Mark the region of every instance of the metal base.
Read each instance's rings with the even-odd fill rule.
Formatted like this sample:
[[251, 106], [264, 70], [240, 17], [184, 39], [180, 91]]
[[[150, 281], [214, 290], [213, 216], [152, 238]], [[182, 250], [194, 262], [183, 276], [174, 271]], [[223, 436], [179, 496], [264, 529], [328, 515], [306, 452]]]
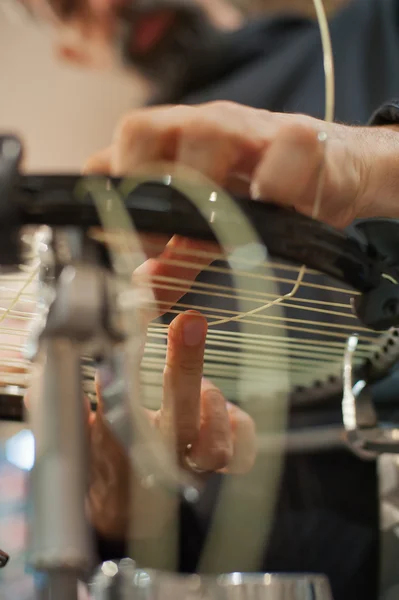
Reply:
[[314, 575], [297, 575], [251, 574], [235, 573], [213, 577], [196, 575], [185, 576], [135, 569], [133, 561], [129, 568], [124, 560], [122, 563], [104, 563], [97, 573], [90, 586], [92, 600], [252, 600], [333, 600], [329, 584], [326, 577]]
[[79, 583], [79, 579], [77, 573], [71, 572], [67, 570], [63, 571], [54, 570], [49, 572], [46, 576], [43, 587], [36, 590], [36, 596], [35, 600], [80, 600], [78, 591]]

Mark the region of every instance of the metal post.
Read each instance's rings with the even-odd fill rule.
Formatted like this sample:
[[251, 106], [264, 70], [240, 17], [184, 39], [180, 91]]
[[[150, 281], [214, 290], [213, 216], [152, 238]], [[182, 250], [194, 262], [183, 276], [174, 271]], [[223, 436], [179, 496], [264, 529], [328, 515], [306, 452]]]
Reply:
[[87, 454], [87, 427], [81, 383], [80, 350], [78, 345], [66, 338], [49, 338], [42, 341], [41, 355], [43, 372], [39, 378], [37, 391], [32, 400], [31, 419], [36, 446], [36, 458], [32, 476], [32, 498], [33, 506], [31, 564], [38, 571], [46, 575], [47, 600], [78, 600], [78, 580], [90, 566], [91, 556], [90, 539], [85, 511], [85, 499], [87, 488], [88, 467]]

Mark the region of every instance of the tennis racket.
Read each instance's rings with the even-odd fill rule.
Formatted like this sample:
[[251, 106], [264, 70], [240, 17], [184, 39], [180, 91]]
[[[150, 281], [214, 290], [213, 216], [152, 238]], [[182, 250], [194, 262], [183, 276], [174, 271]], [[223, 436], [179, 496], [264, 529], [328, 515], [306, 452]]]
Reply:
[[[103, 180], [99, 183], [107, 191], [117, 189], [139, 233], [149, 237], [150, 255], [162, 255], [163, 242], [157, 242], [157, 237], [178, 235], [197, 242], [164, 262], [181, 270], [178, 276], [162, 276], [152, 282], [154, 288], [181, 295], [181, 299], [150, 324], [141, 368], [144, 405], [158, 409], [165, 361], [167, 325], [176, 315], [191, 308], [200, 311], [207, 317], [209, 326], [204, 372], [221, 390], [230, 401], [237, 402], [259, 423], [258, 443], [262, 456], [287, 448], [295, 451], [326, 448], [349, 443], [353, 450], [365, 456], [396, 450], [395, 440], [379, 428], [375, 410], [366, 393], [368, 385], [388, 375], [398, 356], [397, 312], [398, 264], [393, 242], [398, 226], [395, 222], [371, 221], [357, 224], [350, 233], [340, 232], [309, 218], [275, 205], [236, 199], [237, 213], [217, 209], [218, 199], [211, 195], [206, 198], [208, 219], [175, 187], [173, 178], [134, 185], [128, 180]], [[109, 260], [108, 251], [118, 245], [118, 237], [102, 230], [92, 190], [99, 181], [73, 176], [30, 176], [17, 178], [10, 196], [16, 210], [11, 219], [25, 229], [25, 242], [32, 228], [77, 226], [84, 229], [105, 248], [104, 259]], [[3, 402], [10, 417], [21, 409], [21, 393], [29, 383], [29, 366], [18, 356], [18, 370], [11, 360], [2, 362]], [[357, 343], [350, 372], [351, 390], [362, 380], [362, 393], [351, 408], [356, 420], [349, 421], [341, 414], [341, 398], [345, 389], [344, 404], [348, 408], [348, 380], [342, 380], [343, 362], [349, 341], [355, 334]], [[33, 300], [28, 291], [38, 273], [34, 258], [28, 267], [30, 282], [27, 287], [26, 272], [5, 274], [5, 281], [19, 287], [19, 302]], [[14, 335], [11, 319], [28, 322], [35, 310], [15, 304], [4, 310], [3, 334]], [[217, 244], [212, 221], [218, 218], [237, 245], [223, 249]], [[85, 387], [94, 404], [94, 365], [88, 360], [85, 365]], [[257, 241], [242, 236], [242, 225], [246, 219], [257, 234]], [[286, 402], [292, 407], [289, 436], [285, 435]], [[195, 267], [200, 273], [194, 282], [185, 280], [183, 275]], [[212, 552], [207, 568], [224, 571]], [[327, 405], [335, 415], [331, 422], [325, 419]], [[22, 341], [19, 327], [19, 338], [13, 346], [14, 352]], [[363, 437], [362, 428], [367, 428], [367, 439]], [[267, 477], [278, 478], [277, 471]], [[216, 527], [215, 540], [221, 532]], [[271, 418], [277, 412], [281, 419]]]
[[[273, 314], [274, 305], [261, 309], [277, 299], [258, 297], [252, 292], [245, 299], [250, 309], [246, 314], [236, 314], [233, 308], [213, 308], [216, 299], [225, 298], [226, 305], [234, 303], [236, 293], [245, 295], [245, 290], [234, 290], [228, 276], [231, 269], [218, 251], [206, 246], [201, 250], [187, 250], [186, 255], [175, 260], [182, 269], [193, 264], [220, 284], [204, 283], [202, 274], [193, 284], [185, 302], [181, 301], [151, 328], [146, 357], [150, 364], [161, 366], [165, 325], [176, 313], [196, 307], [208, 317], [210, 328], [205, 375], [215, 376], [228, 397], [232, 399], [235, 366], [239, 360], [252, 360], [254, 372], [268, 370], [278, 377], [278, 356], [289, 348], [291, 375], [291, 402], [293, 406], [314, 405], [342, 392], [341, 371], [346, 342], [351, 335], [357, 333], [359, 342], [355, 362], [355, 377], [371, 383], [386, 375], [396, 362], [398, 333], [393, 328], [399, 322], [398, 269], [399, 258], [394, 241], [399, 224], [391, 221], [375, 220], [357, 223], [350, 233], [342, 233], [316, 221], [280, 207], [237, 199], [237, 205], [256, 231], [270, 254], [269, 264], [282, 297], [287, 296], [296, 284], [301, 265], [306, 265], [308, 271], [294, 296], [283, 300], [284, 322]], [[95, 206], [89, 192], [77, 199], [81, 178], [77, 176], [30, 176], [20, 178], [14, 192], [15, 202], [23, 226], [77, 226], [92, 229], [100, 225]], [[208, 243], [216, 240], [211, 226], [183, 194], [163, 183], [146, 183], [125, 197], [126, 206], [140, 233], [169, 236], [178, 235]], [[3, 335], [14, 336], [14, 328], [19, 332], [7, 348], [14, 352], [21, 342], [22, 323], [27, 322], [34, 313], [33, 287], [36, 266], [25, 262], [22, 271], [3, 276], [3, 299], [14, 306], [4, 304], [2, 319]], [[2, 381], [14, 388], [7, 392], [16, 394], [14, 402], [2, 401], [4, 417], [20, 417], [19, 384], [26, 385], [23, 363], [10, 363], [3, 367]], [[235, 355], [231, 349], [237, 346], [238, 333], [230, 330], [244, 319], [255, 330], [245, 342], [246, 354]], [[182, 280], [155, 282], [164, 288], [184, 292], [187, 284]], [[241, 272], [247, 281], [264, 276], [260, 273], [250, 272], [243, 259], [239, 259]], [[241, 226], [227, 215], [222, 216], [235, 238]], [[282, 324], [289, 332], [289, 338], [282, 346], [279, 334]], [[18, 377], [7, 375], [7, 368], [19, 368]], [[122, 182], [114, 179], [110, 184], [119, 188]], [[90, 392], [90, 369], [87, 364], [88, 388]], [[154, 253], [161, 251], [154, 241], [152, 249]], [[224, 361], [223, 375], [217, 361]], [[312, 300], [316, 289], [320, 300]], [[28, 242], [29, 233], [24, 233], [23, 241]], [[389, 331], [384, 336], [377, 335], [381, 331]], [[199, 304], [192, 304], [194, 294]], [[267, 335], [262, 335], [262, 329], [267, 329]]]

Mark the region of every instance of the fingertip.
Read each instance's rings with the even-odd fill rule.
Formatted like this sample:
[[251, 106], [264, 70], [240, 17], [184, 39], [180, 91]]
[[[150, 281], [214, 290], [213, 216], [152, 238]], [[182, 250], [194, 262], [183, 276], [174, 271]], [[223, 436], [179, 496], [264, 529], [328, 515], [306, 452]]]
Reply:
[[199, 312], [194, 310], [190, 310], [179, 315], [173, 320], [170, 326], [170, 331], [173, 339], [179, 339], [186, 348], [194, 348], [202, 346], [205, 342], [208, 326], [207, 319]]
[[109, 175], [111, 171], [111, 149], [109, 148], [92, 156], [87, 160], [82, 169], [82, 174], [85, 175], [93, 174], [104, 175]]
[[184, 312], [179, 315], [178, 314], [178, 318], [187, 319], [191, 319], [195, 318], [201, 320], [206, 324], [207, 324], [207, 320], [205, 316], [199, 311], [192, 309]]
[[183, 339], [185, 346], [190, 347], [198, 347], [204, 343], [207, 331], [207, 321], [201, 314], [197, 313], [187, 313], [183, 323]]

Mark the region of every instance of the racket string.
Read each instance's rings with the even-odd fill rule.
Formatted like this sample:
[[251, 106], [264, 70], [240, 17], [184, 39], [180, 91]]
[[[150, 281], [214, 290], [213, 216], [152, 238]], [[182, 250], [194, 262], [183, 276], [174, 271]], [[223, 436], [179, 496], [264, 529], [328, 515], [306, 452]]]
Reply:
[[[360, 335], [360, 342], [364, 345], [357, 356], [365, 358], [376, 350], [372, 344], [375, 338], [364, 328], [358, 327], [349, 302], [349, 290], [320, 283], [303, 281], [304, 286], [316, 287], [326, 292], [331, 290], [347, 298], [347, 303], [296, 297], [282, 304], [287, 312], [284, 317], [271, 314], [260, 314], [267, 304], [245, 313], [240, 313], [232, 308], [212, 307], [212, 298], [224, 298], [234, 301], [238, 298], [243, 301], [258, 304], [265, 300], [265, 295], [249, 288], [238, 290], [226, 285], [197, 281], [190, 286], [184, 278], [158, 276], [153, 278], [153, 286], [160, 290], [184, 293], [188, 291], [196, 296], [196, 302], [178, 301], [171, 310], [166, 301], [157, 301], [161, 313], [165, 309], [170, 318], [188, 310], [197, 310], [203, 313], [209, 321], [208, 345], [209, 349], [204, 361], [210, 360], [237, 364], [241, 361], [251, 361], [254, 347], [262, 360], [275, 364], [279, 357], [285, 361], [288, 353], [291, 357], [290, 366], [316, 366], [323, 362], [328, 363], [335, 357], [339, 361], [346, 337], [355, 330], [366, 335]], [[2, 359], [0, 370], [2, 382], [12, 383], [11, 369], [29, 368], [29, 362], [20, 357], [16, 358], [15, 353], [21, 354], [27, 337], [29, 324], [36, 315], [34, 299], [35, 295], [32, 286], [38, 274], [37, 267], [26, 277], [26, 273], [14, 277], [6, 276], [2, 278], [0, 289], [8, 293], [1, 295], [3, 304], [0, 308], [0, 333], [2, 340], [2, 352], [9, 355]], [[256, 327], [258, 332], [244, 341], [238, 335], [223, 331], [222, 325], [232, 320], [243, 320], [247, 324]], [[150, 326], [149, 335], [160, 335], [158, 353], [164, 351], [168, 331], [161, 323]], [[160, 260], [166, 266], [190, 268], [194, 265], [191, 261]], [[294, 318], [289, 316], [291, 310], [316, 314], [320, 319]], [[202, 270], [229, 275], [229, 268], [220, 266], [213, 268], [209, 266]], [[15, 373], [15, 384], [27, 383], [29, 379], [27, 374]], [[294, 339], [278, 337], [278, 328], [296, 335]], [[247, 275], [252, 279], [263, 279], [264, 275], [241, 271], [242, 276]], [[342, 321], [338, 323], [322, 322], [322, 316], [331, 316]], [[285, 284], [292, 283], [293, 279], [274, 277], [274, 281]], [[239, 358], [231, 357], [231, 347], [240, 351]], [[156, 339], [147, 347], [155, 353], [157, 343]], [[285, 264], [286, 272], [299, 268]], [[144, 368], [149, 357], [148, 350], [143, 363]], [[275, 336], [270, 336], [270, 327], [277, 332]], [[187, 257], [198, 252], [186, 250]], [[317, 351], [309, 351], [309, 345], [316, 347]], [[312, 336], [311, 340], [303, 339], [308, 333]], [[218, 374], [214, 364], [211, 372]], [[272, 261], [272, 265], [281, 265]], [[265, 334], [260, 333], [263, 327]]]

